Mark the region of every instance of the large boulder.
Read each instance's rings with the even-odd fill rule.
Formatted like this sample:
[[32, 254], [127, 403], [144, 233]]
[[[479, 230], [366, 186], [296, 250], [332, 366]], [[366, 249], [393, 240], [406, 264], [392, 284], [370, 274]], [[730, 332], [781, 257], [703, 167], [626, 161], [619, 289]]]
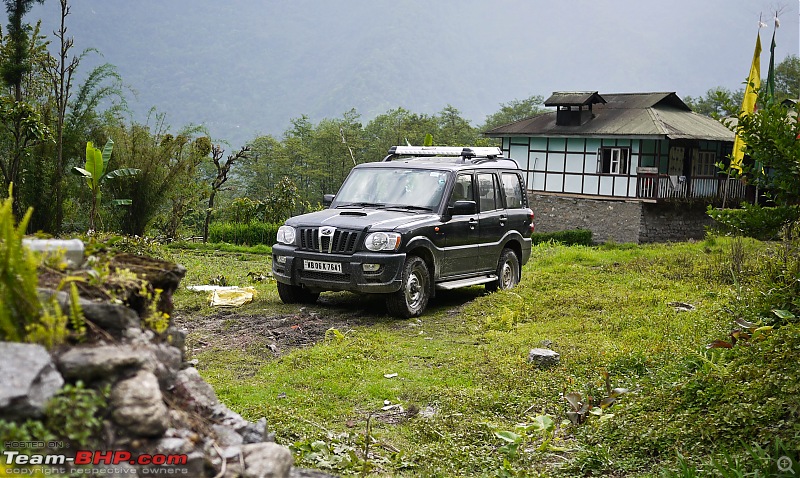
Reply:
[[112, 389], [110, 399], [110, 405], [112, 409], [112, 418], [116, 424], [124, 428], [134, 436], [151, 437], [161, 437], [168, 428], [169, 417], [168, 410], [164, 403], [158, 381], [155, 375], [151, 371], [141, 370], [130, 378], [119, 381]]
[[39, 416], [43, 413], [47, 401], [59, 391], [64, 382], [63, 378], [56, 369], [47, 350], [42, 345], [4, 342], [0, 342], [0, 417], [7, 419], [21, 419]]

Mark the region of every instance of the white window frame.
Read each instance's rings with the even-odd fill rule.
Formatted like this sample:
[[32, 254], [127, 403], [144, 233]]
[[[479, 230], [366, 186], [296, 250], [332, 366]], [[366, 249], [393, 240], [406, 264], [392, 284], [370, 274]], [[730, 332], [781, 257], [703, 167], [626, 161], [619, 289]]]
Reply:
[[[623, 175], [628, 175], [630, 170], [630, 149], [625, 147], [600, 147], [597, 152], [597, 173], [600, 174]], [[604, 171], [603, 156], [605, 151], [609, 152], [610, 158], [608, 171]], [[625, 168], [622, 167], [624, 164]]]

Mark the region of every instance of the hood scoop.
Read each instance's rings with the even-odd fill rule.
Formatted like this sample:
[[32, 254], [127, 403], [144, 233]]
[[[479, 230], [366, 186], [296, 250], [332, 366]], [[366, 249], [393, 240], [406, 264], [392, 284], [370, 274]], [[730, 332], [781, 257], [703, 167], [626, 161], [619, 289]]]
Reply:
[[367, 213], [362, 211], [344, 211], [339, 214], [341, 216], [361, 216], [359, 217], [367, 216]]

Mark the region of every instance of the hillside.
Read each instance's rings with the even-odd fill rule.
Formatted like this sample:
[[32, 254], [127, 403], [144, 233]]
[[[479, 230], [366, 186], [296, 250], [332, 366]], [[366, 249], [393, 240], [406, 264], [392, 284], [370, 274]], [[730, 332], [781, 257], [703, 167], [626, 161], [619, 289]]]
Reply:
[[[138, 97], [130, 102], [136, 118], [142, 122], [153, 105], [166, 114], [176, 128], [190, 123], [205, 123], [215, 139], [227, 139], [235, 147], [259, 133], [281, 134], [289, 125], [289, 120], [305, 114], [313, 121], [337, 117], [354, 107], [366, 121], [391, 108], [403, 107], [418, 113], [435, 114], [450, 103], [477, 125], [503, 103], [557, 90], [640, 91], [672, 91], [697, 97], [718, 84], [736, 90], [746, 76], [754, 42], [749, 30], [765, 7], [748, 0], [712, 0], [700, 3], [682, 0], [668, 4], [577, 1], [566, 10], [560, 3], [465, 0], [342, 1], [338, 2], [237, 0], [221, 2], [206, 0], [84, 0], [73, 3], [68, 25], [78, 51], [95, 47], [103, 55], [88, 58], [96, 64], [104, 60], [115, 65]], [[776, 55], [780, 59], [797, 51], [797, 3], [784, 8]], [[52, 0], [34, 8], [27, 21], [42, 18], [45, 32], [53, 31], [59, 19], [59, 3]], [[749, 32], [731, 37], [731, 29]]]

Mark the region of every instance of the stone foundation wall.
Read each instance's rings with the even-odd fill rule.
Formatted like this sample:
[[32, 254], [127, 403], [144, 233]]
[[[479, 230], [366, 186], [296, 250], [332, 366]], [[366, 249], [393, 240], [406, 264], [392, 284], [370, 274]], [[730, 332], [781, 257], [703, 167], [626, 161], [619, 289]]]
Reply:
[[535, 232], [555, 232], [574, 229], [590, 229], [593, 234], [593, 240], [596, 244], [611, 241], [619, 243], [638, 243], [680, 241], [705, 238], [706, 226], [712, 226], [714, 222], [706, 213], [706, 205], [701, 203], [696, 204], [680, 203], [646, 203], [638, 201], [593, 199], [580, 197], [567, 197], [529, 192], [529, 203], [535, 214]]
[[602, 200], [566, 197], [529, 193], [529, 203], [534, 212], [535, 232], [555, 232], [574, 229], [590, 229], [593, 234], [592, 238], [595, 243], [602, 243], [612, 240], [619, 243], [639, 243], [639, 231], [641, 223], [642, 203], [635, 201]]
[[680, 203], [661, 203], [657, 204], [643, 203], [639, 239], [640, 243], [654, 242], [683, 241], [690, 239], [704, 239], [706, 232], [706, 227], [714, 225], [714, 220], [706, 214], [706, 205], [701, 203], [696, 204]]

